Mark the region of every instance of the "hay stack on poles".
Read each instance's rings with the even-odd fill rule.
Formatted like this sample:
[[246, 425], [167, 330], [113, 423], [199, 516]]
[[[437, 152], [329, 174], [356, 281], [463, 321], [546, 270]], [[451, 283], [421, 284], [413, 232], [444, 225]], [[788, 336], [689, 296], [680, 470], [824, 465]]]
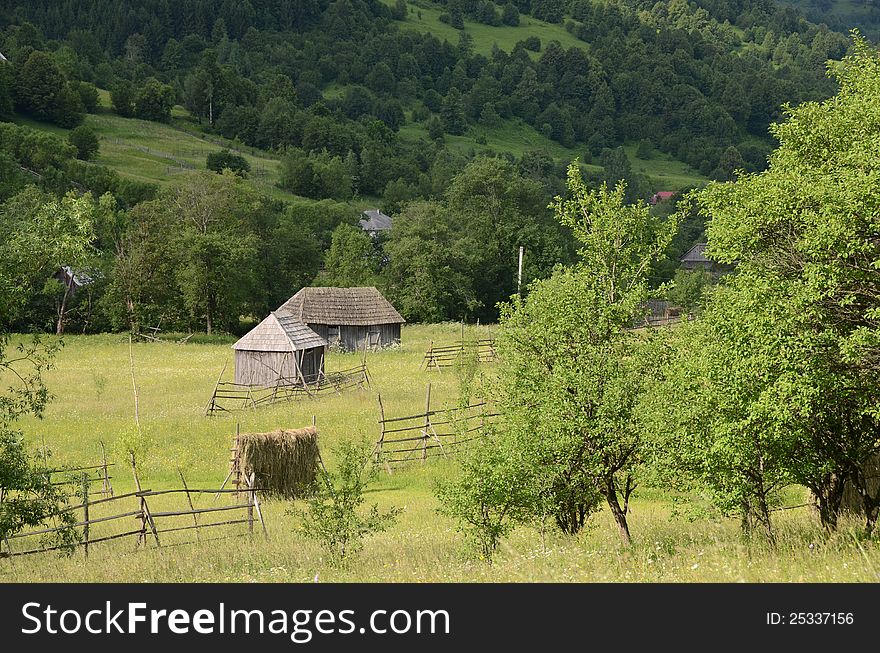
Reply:
[[299, 498], [307, 494], [314, 482], [320, 459], [317, 428], [313, 426], [299, 429], [279, 429], [266, 433], [242, 433], [237, 436], [235, 457], [233, 461], [233, 472], [239, 489], [243, 484], [242, 479], [247, 478], [253, 473], [255, 477], [255, 486], [268, 495], [289, 499]]

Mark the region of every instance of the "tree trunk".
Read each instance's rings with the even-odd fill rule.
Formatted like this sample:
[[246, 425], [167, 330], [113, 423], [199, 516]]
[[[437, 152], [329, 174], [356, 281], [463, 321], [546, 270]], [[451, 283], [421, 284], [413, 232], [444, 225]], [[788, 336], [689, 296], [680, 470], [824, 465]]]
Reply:
[[71, 289], [73, 282], [72, 274], [65, 283], [65, 288], [61, 303], [59, 308], [57, 324], [56, 325], [56, 335], [60, 336], [63, 334], [64, 322], [64, 318], [66, 311], [67, 302], [71, 292]]
[[619, 534], [625, 546], [629, 547], [632, 543], [625, 512], [621, 507], [619, 502], [613, 476], [607, 480], [604, 494], [618, 528]]

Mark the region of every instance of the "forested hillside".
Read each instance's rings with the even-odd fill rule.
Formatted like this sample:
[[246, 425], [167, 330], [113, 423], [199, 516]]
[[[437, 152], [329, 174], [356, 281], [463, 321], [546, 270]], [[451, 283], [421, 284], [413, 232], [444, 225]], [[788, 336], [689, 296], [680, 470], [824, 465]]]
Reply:
[[[515, 290], [515, 251], [526, 246], [525, 282], [548, 275], [555, 264], [574, 260], [573, 238], [553, 221], [546, 205], [563, 189], [566, 164], [578, 157], [589, 183], [627, 181], [627, 202], [712, 179], [731, 179], [736, 169], [761, 170], [773, 143], [767, 127], [781, 116], [781, 105], [831, 96], [836, 83], [825, 75], [826, 61], [841, 58], [850, 46], [846, 37], [767, 0], [672, 2], [563, 0], [463, 1], [262, 0], [76, 0], [2, 1], [0, 14], [0, 119], [12, 121], [0, 134], [2, 214], [37, 217], [39, 207], [67, 192], [111, 195], [115, 206], [95, 223], [95, 249], [80, 261], [45, 261], [39, 270], [21, 271], [32, 291], [14, 320], [16, 328], [64, 328], [65, 320], [85, 330], [132, 328], [160, 322], [167, 328], [238, 329], [240, 316], [260, 316], [305, 283], [379, 284], [412, 320], [497, 318], [496, 304]], [[184, 143], [195, 134], [251, 152], [246, 158], [214, 147], [198, 162], [175, 151], [150, 152], [149, 140], [173, 142], [176, 132]], [[44, 282], [59, 264], [91, 270], [89, 291], [67, 305], [64, 290]], [[384, 244], [355, 228], [359, 210], [372, 204], [395, 216], [395, 228]], [[219, 184], [213, 211], [227, 211], [218, 224], [198, 226], [180, 202]], [[671, 262], [700, 235], [702, 219], [694, 214], [668, 253]], [[142, 152], [139, 161], [154, 168], [150, 175], [132, 167], [120, 151], [120, 136]], [[234, 170], [235, 174], [185, 173], [191, 167]], [[670, 277], [673, 264], [659, 265], [654, 282]], [[12, 233], [28, 220], [2, 226]]]

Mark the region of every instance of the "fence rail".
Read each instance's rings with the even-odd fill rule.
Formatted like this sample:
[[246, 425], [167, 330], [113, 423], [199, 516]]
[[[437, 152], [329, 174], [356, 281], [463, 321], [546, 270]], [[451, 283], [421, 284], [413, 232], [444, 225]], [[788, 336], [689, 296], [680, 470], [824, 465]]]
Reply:
[[[83, 504], [63, 508], [52, 519], [57, 522], [57, 517], [72, 512], [82, 512], [82, 519], [76, 522], [9, 535], [0, 544], [0, 558], [9, 558], [81, 547], [87, 557], [91, 545], [128, 537], [137, 538], [136, 547], [145, 546], [151, 534], [156, 547], [161, 547], [160, 535], [195, 530], [198, 543], [201, 529], [247, 524], [249, 533], [253, 534], [255, 521], [259, 521], [263, 534], [268, 537], [253, 475], [245, 479], [247, 485], [236, 490], [189, 488], [181, 472], [182, 488], [159, 490], [144, 489], [91, 502], [88, 498], [88, 481], [83, 486]], [[196, 508], [192, 500], [192, 495], [232, 493], [245, 496], [244, 503]], [[148, 502], [161, 495], [186, 494], [188, 509], [151, 511]], [[125, 528], [120, 532], [94, 533], [94, 526], [131, 518], [141, 522], [136, 529]], [[199, 516], [229, 511], [242, 511], [242, 516], [211, 522], [199, 522]], [[113, 512], [109, 515], [93, 516], [94, 506], [112, 504], [122, 507], [122, 512]], [[53, 535], [62, 536], [68, 532], [76, 535], [70, 542], [58, 544], [46, 538]], [[191, 517], [193, 523], [184, 525], [170, 520]], [[171, 542], [172, 546], [194, 542]], [[33, 544], [31, 538], [38, 538], [38, 544]], [[132, 501], [138, 506], [131, 510]], [[19, 543], [25, 548], [19, 550]], [[163, 520], [157, 525], [156, 519]]]
[[467, 354], [474, 355], [478, 363], [489, 363], [496, 360], [496, 353], [494, 347], [494, 339], [488, 338], [469, 342], [463, 341], [457, 344], [436, 346], [431, 342], [423, 358], [420, 369], [431, 370], [439, 370], [453, 366]]
[[344, 370], [320, 374], [314, 383], [305, 383], [299, 379], [280, 377], [274, 386], [254, 386], [218, 381], [211, 398], [205, 410], [205, 416], [211, 416], [220, 412], [230, 412], [249, 408], [254, 410], [260, 406], [306, 398], [316, 398], [329, 394], [340, 394], [346, 390], [370, 387], [371, 382], [369, 372], [365, 363], [358, 366]]
[[[487, 402], [472, 403], [465, 407], [437, 410], [431, 410], [431, 384], [427, 385], [425, 411], [414, 415], [386, 418], [381, 396], [378, 395], [380, 435], [374, 446], [371, 456], [374, 464], [383, 465], [390, 475], [393, 466], [419, 460], [423, 462], [432, 457], [447, 457], [453, 454], [465, 444], [482, 437], [489, 420], [498, 416], [498, 413], [492, 412]], [[387, 424], [394, 424], [393, 428], [387, 428]], [[434, 416], [442, 417], [435, 421]]]

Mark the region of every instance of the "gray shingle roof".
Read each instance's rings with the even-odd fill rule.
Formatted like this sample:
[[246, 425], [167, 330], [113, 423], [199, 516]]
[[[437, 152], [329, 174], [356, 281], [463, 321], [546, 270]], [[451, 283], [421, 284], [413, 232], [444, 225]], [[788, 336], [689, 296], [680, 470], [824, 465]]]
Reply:
[[707, 243], [697, 243], [679, 260], [682, 262], [688, 262], [711, 263], [711, 259], [707, 258], [704, 252], [707, 246]]
[[339, 288], [335, 287], [308, 287], [302, 289], [275, 311], [280, 315], [289, 315], [304, 323], [319, 324], [365, 326], [383, 324], [405, 323], [405, 321], [387, 299], [374, 287]]
[[232, 346], [236, 350], [284, 352], [290, 352], [319, 347], [327, 346], [327, 341], [316, 334], [313, 330], [290, 315], [285, 315], [273, 312]]
[[377, 209], [372, 209], [362, 212], [363, 217], [359, 222], [361, 229], [365, 231], [384, 231], [392, 229], [392, 218]]

